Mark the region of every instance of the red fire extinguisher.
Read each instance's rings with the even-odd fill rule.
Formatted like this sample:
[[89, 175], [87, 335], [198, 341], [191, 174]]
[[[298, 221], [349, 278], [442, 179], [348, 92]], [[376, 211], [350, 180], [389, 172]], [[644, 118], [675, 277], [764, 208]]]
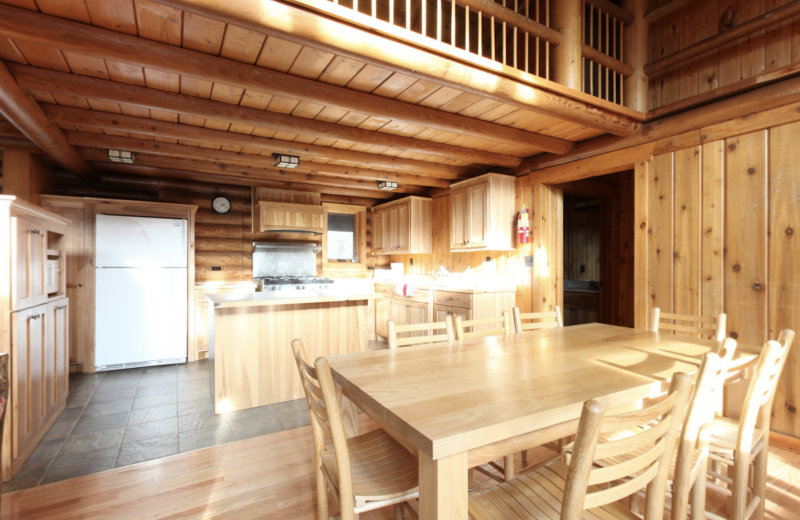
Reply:
[[517, 239], [519, 244], [528, 243], [530, 238], [529, 225], [529, 215], [527, 207], [524, 204], [522, 208], [519, 212], [517, 218]]

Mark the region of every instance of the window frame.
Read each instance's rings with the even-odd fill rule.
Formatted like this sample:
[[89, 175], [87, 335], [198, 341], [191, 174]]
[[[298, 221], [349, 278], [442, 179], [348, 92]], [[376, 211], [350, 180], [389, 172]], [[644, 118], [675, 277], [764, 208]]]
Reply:
[[327, 228], [323, 235], [322, 244], [322, 271], [335, 272], [340, 272], [344, 271], [348, 272], [367, 271], [366, 256], [367, 252], [366, 241], [366, 231], [367, 207], [365, 206], [330, 203], [323, 202], [322, 206], [328, 209], [328, 214], [342, 214], [355, 216], [355, 245], [357, 262], [341, 262], [337, 260], [328, 260], [328, 232]]

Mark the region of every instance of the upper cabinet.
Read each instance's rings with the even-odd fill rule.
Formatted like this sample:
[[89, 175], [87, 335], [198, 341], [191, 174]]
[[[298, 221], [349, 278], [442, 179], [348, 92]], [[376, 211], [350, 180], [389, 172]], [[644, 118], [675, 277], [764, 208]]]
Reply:
[[259, 226], [256, 232], [287, 232], [321, 234], [327, 230], [327, 209], [321, 206], [314, 206], [302, 204], [294, 204], [262, 201], [257, 204], [257, 210]]
[[515, 177], [497, 174], [487, 174], [451, 185], [451, 251], [468, 251], [491, 250], [501, 251], [514, 250], [514, 219], [515, 215], [514, 188]]
[[412, 196], [384, 204], [372, 208], [373, 213], [372, 222], [372, 251], [374, 255], [409, 254], [432, 254], [432, 199]]

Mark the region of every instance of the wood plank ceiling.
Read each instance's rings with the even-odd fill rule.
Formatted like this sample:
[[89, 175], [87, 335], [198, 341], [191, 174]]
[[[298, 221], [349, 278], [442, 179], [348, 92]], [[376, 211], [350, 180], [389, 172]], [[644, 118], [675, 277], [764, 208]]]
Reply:
[[[269, 185], [378, 199], [391, 195], [377, 190], [377, 179], [395, 180], [400, 184], [399, 193], [421, 193], [448, 186], [453, 179], [472, 176], [491, 169], [513, 168], [523, 159], [543, 152], [566, 153], [573, 143], [601, 135], [602, 131], [516, 107], [324, 51], [162, 5], [149, 0], [0, 0], [0, 45], [0, 58], [23, 88], [97, 171], [185, 178], [188, 171], [224, 183]], [[271, 156], [274, 151], [300, 155], [301, 167], [280, 172]], [[110, 148], [137, 151], [136, 165], [111, 164], [105, 151]], [[0, 143], [21, 137], [13, 127], [0, 121]]]

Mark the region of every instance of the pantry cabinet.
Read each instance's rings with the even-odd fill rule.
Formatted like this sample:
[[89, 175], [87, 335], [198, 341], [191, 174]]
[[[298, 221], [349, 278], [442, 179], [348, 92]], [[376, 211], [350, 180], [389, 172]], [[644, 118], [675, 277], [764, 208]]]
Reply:
[[406, 198], [373, 207], [372, 230], [373, 255], [410, 254], [430, 254], [432, 250], [432, 199], [411, 196]]
[[505, 251], [514, 250], [514, 207], [514, 177], [496, 174], [487, 174], [482, 176], [457, 183], [451, 185], [451, 251], [471, 251], [490, 250]]
[[6, 255], [0, 262], [0, 275], [12, 290], [1, 294], [0, 308], [8, 313], [3, 318], [10, 326], [0, 329], [0, 352], [10, 354], [10, 401], [4, 426], [0, 473], [3, 481], [9, 481], [25, 462], [65, 407], [68, 395], [69, 359], [69, 305], [63, 273], [65, 269], [65, 235], [69, 220], [30, 203], [8, 196], [0, 196], [0, 254]]

